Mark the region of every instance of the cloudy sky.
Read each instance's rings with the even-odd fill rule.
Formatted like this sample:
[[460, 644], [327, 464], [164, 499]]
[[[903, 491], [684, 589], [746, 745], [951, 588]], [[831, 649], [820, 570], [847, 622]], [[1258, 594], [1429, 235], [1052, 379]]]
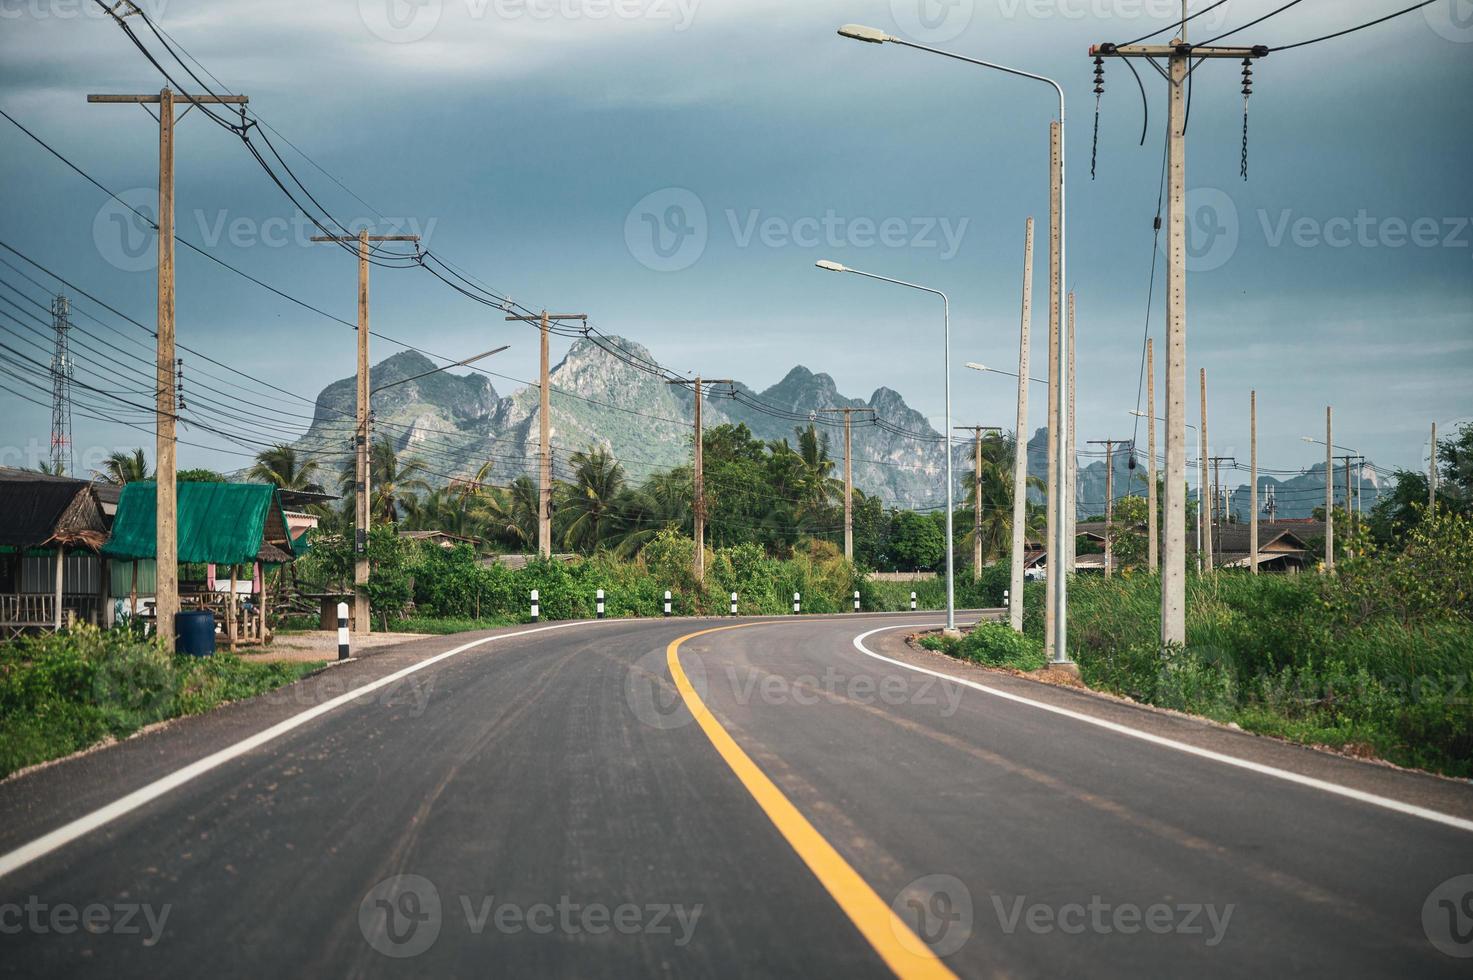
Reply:
[[[813, 269], [820, 258], [945, 289], [952, 299], [957, 424], [1013, 424], [1011, 379], [961, 370], [964, 360], [1015, 367], [1025, 219], [1047, 217], [1047, 127], [1055, 106], [1046, 86], [895, 46], [864, 45], [835, 36], [838, 24], [859, 21], [922, 42], [1056, 77], [1068, 92], [1069, 282], [1078, 295], [1080, 440], [1133, 435], [1161, 163], [1165, 84], [1142, 64], [1150, 116], [1143, 147], [1141, 95], [1123, 63], [1109, 62], [1099, 124], [1097, 178], [1089, 179], [1094, 111], [1090, 42], [1127, 41], [1171, 22], [1173, 0], [863, 0], [787, 3], [758, 0], [150, 0], [143, 9], [312, 162], [278, 143], [294, 170], [334, 215], [425, 236], [431, 248], [524, 305], [589, 313], [602, 330], [639, 340], [672, 369], [741, 378], [760, 390], [799, 363], [832, 374], [843, 392], [860, 398], [889, 385], [941, 425], [940, 317], [930, 296]], [[1336, 406], [1336, 439], [1387, 466], [1423, 466], [1429, 425], [1473, 416], [1473, 100], [1473, 3], [1445, 0], [1382, 26], [1259, 61], [1250, 105], [1249, 180], [1239, 179], [1243, 105], [1236, 61], [1208, 61], [1195, 77], [1190, 126], [1189, 366], [1208, 369], [1214, 443], [1246, 459], [1248, 394], [1258, 389], [1263, 465], [1291, 469], [1323, 458], [1300, 436], [1323, 433], [1324, 405]], [[0, 0], [0, 107], [127, 201], [151, 207], [157, 165], [156, 126], [140, 107], [87, 105], [88, 92], [157, 92], [162, 79], [117, 26], [80, 0]], [[178, 128], [179, 234], [278, 289], [346, 320], [355, 318], [354, 263], [340, 251], [303, 242], [309, 230], [234, 137], [194, 112]], [[151, 242], [101, 193], [0, 118], [0, 239], [142, 323], [155, 319]], [[353, 333], [181, 249], [178, 328], [181, 341], [251, 375], [307, 396], [353, 369]], [[535, 333], [453, 293], [422, 271], [374, 270], [373, 328], [457, 358], [508, 342], [494, 369], [519, 379], [536, 373]], [[1288, 44], [1354, 25], [1405, 5], [1398, 0], [1314, 0], [1233, 37], [1232, 43]], [[0, 464], [30, 464], [46, 455], [49, 410], [1, 390]], [[27, 301], [1, 287], [0, 343], [41, 358]], [[1193, 40], [1206, 40], [1281, 5], [1275, 0], [1231, 0], [1190, 25]], [[78, 456], [152, 442], [142, 431], [77, 417]], [[180, 464], [235, 468], [242, 460], [199, 432]], [[1041, 329], [1048, 291], [1041, 236], [1034, 297]], [[1161, 264], [1150, 332], [1162, 337]], [[0, 265], [0, 279], [40, 296], [16, 271]], [[139, 352], [98, 325], [80, 320], [89, 332]], [[41, 398], [10, 375], [0, 385]], [[0, 258], [45, 279], [7, 251]]]

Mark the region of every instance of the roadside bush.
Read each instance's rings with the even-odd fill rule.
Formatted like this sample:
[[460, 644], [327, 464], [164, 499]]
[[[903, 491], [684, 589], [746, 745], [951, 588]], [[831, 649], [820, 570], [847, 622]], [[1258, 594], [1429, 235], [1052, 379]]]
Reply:
[[204, 658], [171, 655], [155, 640], [141, 640], [126, 629], [102, 630], [84, 625], [63, 633], [26, 637], [0, 648], [0, 777], [23, 767], [77, 751], [108, 738], [122, 738], [147, 725], [176, 716], [204, 712], [224, 702], [254, 696], [294, 680], [320, 667], [317, 663], [249, 663], [227, 653]]

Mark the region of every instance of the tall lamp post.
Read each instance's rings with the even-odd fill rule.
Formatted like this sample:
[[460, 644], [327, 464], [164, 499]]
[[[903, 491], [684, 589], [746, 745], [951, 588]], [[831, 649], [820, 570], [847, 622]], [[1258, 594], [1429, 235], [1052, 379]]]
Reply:
[[957, 635], [954, 587], [953, 490], [953, 464], [951, 446], [952, 413], [951, 408], [949, 301], [945, 293], [922, 285], [849, 268], [837, 262], [821, 260], [816, 263], [817, 268], [832, 272], [849, 273], [926, 292], [940, 297], [943, 303], [944, 350], [945, 447], [946, 511], [945, 525], [946, 567], [946, 634]]
[[[1069, 398], [1066, 380], [1069, 361], [1067, 333], [1062, 328], [1064, 312], [1067, 307], [1067, 278], [1065, 266], [1065, 175], [1064, 152], [1065, 100], [1062, 86], [1045, 76], [937, 49], [892, 36], [876, 28], [847, 23], [838, 29], [840, 36], [875, 44], [892, 43], [1047, 84], [1054, 89], [1058, 100], [1057, 138], [1050, 150], [1056, 170], [1050, 177], [1057, 190], [1057, 235], [1053, 243], [1058, 276], [1057, 297], [1051, 297], [1051, 306], [1056, 307], [1055, 324], [1050, 328], [1058, 332], [1057, 363], [1051, 365], [1051, 377], [1057, 377], [1058, 438], [1054, 439], [1056, 473], [1061, 485], [1072, 471], [1067, 464], [1072, 451], [1068, 438]], [[1064, 503], [1073, 495], [1062, 493], [1060, 487], [1049, 487], [1051, 544], [1049, 563], [1048, 586], [1055, 616], [1053, 663], [1069, 664], [1066, 627], [1067, 576], [1062, 572], [1068, 563], [1063, 554], [1074, 545], [1069, 536]]]

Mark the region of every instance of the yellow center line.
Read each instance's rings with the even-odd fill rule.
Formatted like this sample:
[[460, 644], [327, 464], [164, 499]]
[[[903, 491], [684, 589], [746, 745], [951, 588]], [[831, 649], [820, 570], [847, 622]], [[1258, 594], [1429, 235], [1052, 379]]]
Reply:
[[778, 830], [888, 967], [900, 978], [954, 977], [954, 975], [800, 812], [719, 723], [691, 684], [679, 661], [679, 648], [687, 641], [714, 633], [764, 624], [749, 623], [702, 630], [678, 638], [667, 647], [667, 660], [671, 675], [687, 707], [716, 750]]

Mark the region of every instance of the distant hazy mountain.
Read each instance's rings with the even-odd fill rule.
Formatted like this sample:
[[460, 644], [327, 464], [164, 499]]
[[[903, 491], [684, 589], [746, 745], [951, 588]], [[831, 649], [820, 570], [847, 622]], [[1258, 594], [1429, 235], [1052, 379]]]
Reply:
[[[762, 439], [790, 439], [817, 409], [843, 407], [873, 408], [887, 426], [927, 437], [917, 438], [854, 418], [854, 478], [859, 488], [901, 507], [938, 507], [944, 503], [944, 458], [940, 433], [896, 391], [882, 386], [864, 400], [841, 394], [831, 376], [798, 365], [776, 384], [759, 392], [738, 383], [736, 399], [726, 385], [707, 389], [705, 426], [741, 422]], [[435, 484], [471, 473], [491, 461], [493, 482], [506, 482], [522, 474], [534, 475], [538, 433], [538, 393], [534, 385], [501, 397], [485, 375], [440, 373], [382, 390], [374, 396], [375, 433], [424, 461]], [[635, 481], [689, 461], [693, 395], [616, 358], [589, 340], [577, 340], [551, 373], [554, 458], [565, 461], [570, 453], [598, 445], [609, 447]], [[343, 460], [351, 447], [355, 381], [347, 378], [329, 384], [318, 396], [313, 424], [298, 445]], [[1304, 517], [1323, 500], [1323, 464], [1289, 480], [1261, 479], [1277, 485], [1279, 517]], [[422, 355], [403, 351], [375, 365], [372, 377], [375, 388], [430, 371], [438, 365]], [[1105, 463], [1099, 459], [1079, 468], [1079, 516], [1102, 513], [1105, 496]], [[1116, 458], [1115, 493], [1145, 492], [1145, 465], [1131, 472], [1126, 452]], [[1040, 427], [1028, 441], [1030, 475], [1047, 479], [1046, 429]], [[625, 339], [609, 338], [633, 360], [655, 361], [648, 349]], [[969, 446], [953, 449], [957, 489], [973, 458]], [[834, 425], [820, 428], [829, 434], [833, 458], [842, 460], [842, 427]], [[1247, 519], [1247, 484], [1234, 497], [1234, 512]], [[1366, 468], [1364, 507], [1374, 502], [1375, 476]], [[745, 403], [755, 400], [779, 414], [775, 416]]]

